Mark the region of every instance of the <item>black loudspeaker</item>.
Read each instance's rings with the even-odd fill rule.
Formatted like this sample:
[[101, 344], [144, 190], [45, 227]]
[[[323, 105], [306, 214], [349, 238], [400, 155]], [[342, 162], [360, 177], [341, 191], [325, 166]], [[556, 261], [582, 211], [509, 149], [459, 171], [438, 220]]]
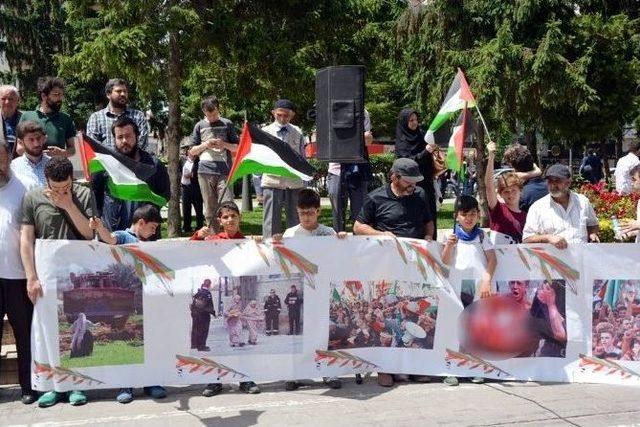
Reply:
[[364, 66], [334, 66], [320, 69], [316, 74], [316, 126], [317, 156], [318, 160], [348, 163], [356, 163], [365, 161], [364, 127]]

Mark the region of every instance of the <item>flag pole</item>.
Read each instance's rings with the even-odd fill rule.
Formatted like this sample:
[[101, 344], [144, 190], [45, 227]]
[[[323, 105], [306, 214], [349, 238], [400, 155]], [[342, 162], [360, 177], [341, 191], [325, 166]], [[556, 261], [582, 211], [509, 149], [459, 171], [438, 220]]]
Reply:
[[483, 116], [481, 112], [478, 107], [477, 102], [476, 103], [475, 107], [478, 113], [484, 128], [485, 132], [486, 133], [489, 140], [490, 141], [492, 141], [489, 131]]

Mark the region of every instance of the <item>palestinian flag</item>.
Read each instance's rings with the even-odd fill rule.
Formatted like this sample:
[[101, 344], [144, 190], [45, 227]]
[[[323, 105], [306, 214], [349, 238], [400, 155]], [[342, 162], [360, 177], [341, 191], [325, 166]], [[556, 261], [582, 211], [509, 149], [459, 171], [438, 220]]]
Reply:
[[435, 132], [445, 124], [451, 121], [456, 113], [464, 108], [470, 108], [475, 106], [476, 102], [471, 91], [464, 74], [459, 68], [458, 72], [450, 87], [443, 103], [438, 113], [432, 122], [429, 127], [429, 131]]
[[86, 135], [83, 135], [83, 139], [80, 145], [80, 152], [85, 180], [91, 181], [91, 175], [105, 171], [108, 175], [108, 186], [111, 196], [118, 199], [153, 203], [158, 206], [163, 206], [167, 204], [168, 200], [154, 192], [146, 182], [155, 172], [155, 168], [151, 165], [138, 162], [123, 154], [104, 146]]
[[312, 180], [315, 169], [298, 153], [291, 148], [288, 144], [253, 125], [245, 122], [242, 132], [237, 152], [229, 174], [228, 186], [244, 175], [265, 173], [290, 178], [299, 178], [305, 181]]
[[467, 137], [467, 130], [470, 114], [467, 108], [464, 108], [459, 116], [455, 126], [452, 130], [450, 138], [445, 161], [447, 168], [457, 172], [461, 171], [463, 166], [463, 150], [465, 141]]

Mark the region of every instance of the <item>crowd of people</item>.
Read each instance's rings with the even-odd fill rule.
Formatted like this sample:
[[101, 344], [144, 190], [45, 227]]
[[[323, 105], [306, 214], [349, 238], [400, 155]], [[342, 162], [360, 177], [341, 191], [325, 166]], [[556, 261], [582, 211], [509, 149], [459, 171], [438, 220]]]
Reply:
[[[640, 301], [638, 297], [638, 282], [634, 280], [620, 281], [625, 283], [615, 283], [616, 281], [611, 280], [600, 283], [594, 290], [593, 335], [592, 333], [593, 352], [594, 356], [607, 359], [635, 361], [640, 361]], [[607, 292], [608, 287], [613, 289]]]
[[[68, 158], [75, 153], [76, 126], [69, 115], [61, 111], [66, 83], [58, 77], [45, 77], [38, 80], [39, 103], [33, 111], [21, 111], [19, 89], [9, 85], [0, 85], [0, 235], [3, 239], [0, 260], [0, 299], [16, 336], [22, 401], [27, 404], [37, 401], [41, 407], [52, 406], [66, 396], [52, 390], [40, 396], [30, 388], [30, 331], [33, 306], [43, 294], [35, 267], [34, 250], [35, 239], [87, 240], [97, 234], [104, 243], [121, 244], [160, 238], [160, 207], [141, 201], [122, 200], [111, 193], [107, 171], [92, 176], [93, 196], [88, 188], [73, 181], [73, 167]], [[355, 235], [381, 235], [432, 240], [437, 237], [437, 193], [434, 180], [444, 171], [443, 152], [433, 141], [427, 142], [415, 109], [404, 109], [399, 114], [396, 135], [396, 156], [386, 184], [366, 194], [372, 173], [367, 159], [360, 163], [330, 165], [328, 182], [333, 214], [333, 229], [318, 223], [320, 196], [300, 179], [263, 174], [258, 185], [264, 206], [262, 237], [276, 240], [296, 236], [334, 235], [344, 238], [348, 203]], [[588, 198], [571, 190], [572, 173], [568, 165], [554, 164], [542, 171], [536, 166], [528, 149], [517, 143], [506, 148], [502, 161], [514, 170], [492, 179], [496, 147], [491, 141], [487, 147], [489, 158], [485, 179], [491, 227], [517, 243], [549, 243], [563, 250], [568, 244], [598, 242], [598, 222]], [[195, 124], [192, 136], [185, 142], [181, 181], [185, 232], [191, 232], [191, 205], [197, 210], [194, 240], [243, 239], [239, 212], [226, 185], [233, 154], [239, 140], [234, 123], [221, 116], [220, 104], [216, 96], [205, 96], [201, 103], [203, 118]], [[153, 171], [146, 181], [152, 192], [167, 200], [170, 194], [169, 177], [164, 164], [148, 150], [149, 127], [144, 113], [129, 106], [129, 85], [122, 79], [110, 79], [105, 86], [105, 107], [93, 113], [87, 120], [86, 135], [118, 154], [145, 165]], [[342, 316], [340, 341], [346, 346], [373, 343], [410, 346], [420, 345], [420, 337], [409, 344], [397, 334], [411, 321], [427, 333], [433, 329], [431, 315], [413, 316], [399, 301], [387, 306], [380, 300], [381, 306], [351, 307], [341, 304], [333, 306], [335, 316]], [[473, 298], [483, 298], [493, 293], [492, 282], [496, 264], [495, 252], [479, 225], [480, 212], [476, 198], [464, 194], [455, 201], [455, 230], [444, 242], [442, 258], [445, 263], [464, 268], [464, 250], [477, 250], [485, 255], [486, 262]], [[303, 155], [306, 140], [300, 128], [290, 123], [296, 114], [293, 102], [279, 98], [270, 110], [274, 120], [262, 129], [286, 143], [294, 151]], [[638, 144], [631, 144], [627, 155], [621, 158], [616, 169], [616, 187], [621, 194], [640, 190], [640, 164]], [[595, 180], [599, 176], [595, 159], [586, 159], [582, 169]], [[639, 234], [640, 220], [622, 222], [622, 233]], [[66, 397], [73, 406], [87, 402], [85, 392], [73, 391]], [[155, 399], [167, 395], [164, 386], [148, 386], [144, 391]], [[118, 401], [125, 403], [134, 399], [131, 387], [118, 391]], [[393, 384], [393, 375], [380, 373], [377, 381], [386, 387]], [[202, 394], [211, 396], [221, 391], [221, 384], [209, 384]], [[256, 384], [248, 380], [240, 385], [245, 392], [260, 392]], [[365, 120], [365, 141], [372, 141], [371, 121]], [[596, 326], [602, 341], [608, 328], [604, 321]], [[330, 387], [340, 387], [339, 379], [327, 378]], [[290, 324], [294, 333], [299, 332], [299, 319]], [[282, 211], [286, 214], [287, 230], [282, 229]], [[232, 330], [232, 317], [226, 312], [227, 323]], [[287, 389], [295, 388], [296, 382], [288, 382]], [[267, 330], [278, 329], [267, 321]]]

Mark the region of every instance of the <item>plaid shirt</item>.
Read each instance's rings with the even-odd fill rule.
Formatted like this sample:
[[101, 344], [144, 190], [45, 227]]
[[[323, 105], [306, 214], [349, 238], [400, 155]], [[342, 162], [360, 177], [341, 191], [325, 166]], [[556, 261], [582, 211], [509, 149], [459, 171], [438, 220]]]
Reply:
[[108, 107], [93, 113], [92, 113], [87, 123], [86, 134], [97, 141], [110, 148], [115, 148], [115, 139], [111, 131], [111, 126], [116, 119], [122, 116], [131, 118], [137, 125], [139, 130], [138, 147], [145, 151], [147, 150], [149, 130], [149, 127], [143, 111], [127, 108], [119, 115], [112, 113]]
[[51, 159], [47, 154], [43, 154], [39, 162], [35, 163], [31, 162], [25, 154], [13, 160], [10, 165], [12, 172], [16, 175], [22, 177], [26, 177], [38, 183], [39, 186], [43, 187], [47, 187], [47, 181], [44, 172], [45, 167]]

